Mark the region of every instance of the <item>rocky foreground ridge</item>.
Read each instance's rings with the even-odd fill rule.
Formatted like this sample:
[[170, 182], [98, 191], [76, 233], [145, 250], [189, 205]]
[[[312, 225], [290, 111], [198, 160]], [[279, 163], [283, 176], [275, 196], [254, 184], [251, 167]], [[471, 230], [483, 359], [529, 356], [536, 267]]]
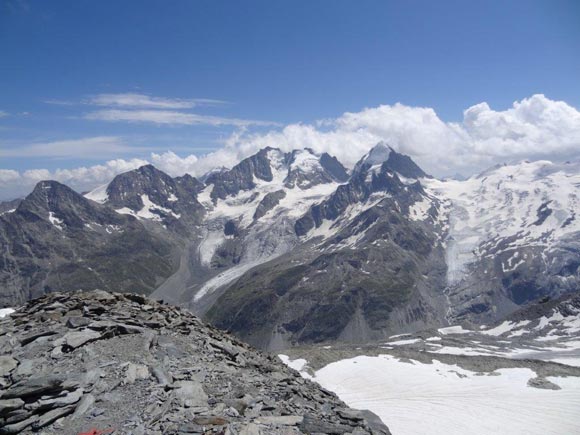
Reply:
[[350, 409], [334, 395], [285, 366], [276, 357], [261, 353], [223, 332], [205, 325], [190, 312], [151, 300], [139, 295], [93, 291], [89, 292], [54, 293], [32, 301], [8, 317], [0, 320], [0, 433], [87, 434], [246, 434], [390, 434], [387, 428], [373, 413]]

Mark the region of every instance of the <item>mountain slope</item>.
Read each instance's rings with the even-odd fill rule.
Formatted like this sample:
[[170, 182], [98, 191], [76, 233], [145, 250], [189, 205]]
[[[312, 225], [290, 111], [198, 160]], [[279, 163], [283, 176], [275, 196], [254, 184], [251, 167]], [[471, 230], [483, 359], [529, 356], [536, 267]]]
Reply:
[[442, 247], [438, 235], [437, 204], [423, 210], [419, 220], [413, 210], [428, 199], [417, 180], [401, 180], [391, 164], [396, 152], [379, 145], [358, 163], [348, 183], [341, 185], [323, 201], [311, 207], [294, 225], [301, 244], [287, 254], [253, 269], [231, 285], [216, 302], [208, 313], [208, 319], [220, 327], [230, 330], [257, 346], [271, 348], [282, 348], [294, 343], [333, 340], [365, 341], [383, 336], [386, 332], [410, 327], [419, 328], [438, 323], [445, 312], [443, 294], [440, 290], [444, 285], [445, 268]]
[[39, 182], [31, 194], [24, 199], [13, 212], [0, 216], [0, 249], [3, 254], [0, 260], [0, 305], [13, 306], [58, 288], [65, 291], [78, 289], [115, 288], [137, 292], [151, 292], [166, 277], [172, 273], [171, 248], [168, 243], [145, 230], [141, 223], [132, 217], [119, 214], [111, 209], [88, 200], [68, 187], [53, 181]]
[[564, 293], [580, 290], [580, 223], [577, 219], [580, 209], [580, 164], [555, 164], [543, 161], [496, 167], [463, 182], [430, 180], [425, 182], [428, 191], [446, 205], [444, 215], [450, 228], [446, 243], [447, 280], [450, 303], [449, 317], [452, 323], [467, 319], [484, 323], [497, 320], [523, 304], [545, 295], [556, 297]]
[[138, 219], [159, 222], [167, 228], [186, 235], [190, 227], [199, 223], [203, 217], [204, 209], [197, 200], [197, 195], [203, 184], [189, 175], [173, 178], [151, 165], [146, 165], [134, 170], [118, 175], [108, 184], [100, 187], [86, 194], [86, 198], [114, 208], [118, 213], [132, 215]]
[[183, 258], [182, 267], [167, 284], [160, 287], [155, 293], [155, 297], [179, 303], [185, 303], [197, 313], [203, 313], [212, 306], [228, 284], [253, 267], [273, 259], [294, 249], [300, 242], [293, 229], [294, 221], [313, 204], [323, 199], [332, 192], [347, 175], [342, 165], [328, 155], [318, 155], [307, 149], [286, 153], [274, 148], [265, 148], [256, 154], [245, 159], [231, 169], [212, 173], [206, 179], [206, 185], [197, 197], [207, 211], [197, 239], [192, 239]]
[[64, 290], [76, 288], [119, 288], [141, 292], [184, 306], [261, 347], [277, 348], [299, 343], [333, 340], [364, 342], [397, 333], [461, 323], [490, 324], [503, 319], [523, 305], [544, 296], [556, 297], [579, 290], [580, 240], [580, 164], [553, 164], [549, 162], [526, 162], [493, 168], [465, 181], [433, 179], [407, 157], [380, 142], [348, 172], [334, 157], [307, 149], [284, 152], [275, 148], [266, 148], [229, 169], [222, 168], [203, 177], [203, 183], [190, 176], [172, 178], [149, 165], [124, 174], [83, 197], [55, 183], [56, 197], [47, 197], [41, 183], [29, 197], [0, 216], [0, 242], [6, 254], [1, 259], [2, 305], [9, 306], [55, 288], [57, 281]]

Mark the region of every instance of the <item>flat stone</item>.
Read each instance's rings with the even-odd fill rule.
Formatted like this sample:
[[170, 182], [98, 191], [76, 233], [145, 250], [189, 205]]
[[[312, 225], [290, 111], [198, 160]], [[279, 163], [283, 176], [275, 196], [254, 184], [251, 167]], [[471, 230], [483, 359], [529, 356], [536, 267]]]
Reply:
[[4, 416], [2, 418], [6, 424], [13, 424], [27, 419], [36, 413], [31, 410], [25, 408], [22, 408], [11, 411]]
[[233, 358], [234, 358], [240, 353], [241, 349], [238, 347], [227, 341], [223, 341], [211, 340], [210, 345], [221, 350], [228, 355]]
[[39, 396], [44, 394], [62, 390], [63, 379], [60, 376], [48, 375], [46, 376], [35, 377], [14, 384], [2, 395], [2, 399], [19, 398], [23, 398], [33, 396]]
[[94, 405], [95, 401], [95, 397], [91, 394], [85, 394], [82, 398], [76, 407], [71, 419], [76, 419], [82, 416]]
[[105, 291], [101, 290], [93, 290], [91, 293], [91, 297], [92, 297], [102, 302], [109, 302], [117, 300], [115, 296]]
[[43, 414], [32, 424], [32, 428], [36, 430], [41, 428], [57, 420], [58, 419], [74, 412], [75, 407], [73, 406], [66, 407], [56, 408]]
[[254, 423], [250, 423], [244, 427], [240, 430], [239, 435], [262, 435], [263, 432], [260, 429], [258, 425]]
[[198, 417], [194, 417], [193, 422], [199, 425], [205, 426], [210, 425], [217, 426], [221, 426], [225, 425], [229, 423], [229, 420], [226, 419], [221, 417], [215, 416], [202, 416]]
[[25, 346], [33, 342], [39, 338], [44, 337], [51, 336], [57, 334], [57, 332], [55, 331], [50, 330], [46, 330], [44, 331], [36, 332], [25, 336], [20, 340], [21, 344], [21, 346]]
[[320, 433], [336, 435], [341, 435], [349, 432], [353, 429], [351, 426], [326, 422], [314, 416], [306, 416], [300, 425], [301, 430], [306, 433]]
[[9, 412], [20, 408], [24, 406], [24, 401], [18, 398], [13, 398], [15, 399], [0, 400], [0, 416], [4, 415]]
[[85, 344], [98, 339], [101, 338], [101, 334], [95, 331], [89, 330], [85, 330], [81, 331], [77, 331], [69, 332], [63, 337], [65, 344], [62, 346], [69, 347], [75, 349]]
[[88, 326], [88, 328], [99, 331], [112, 328], [116, 328], [118, 324], [117, 322], [109, 321], [105, 320], [103, 321], [97, 321], [91, 322]]
[[256, 419], [257, 423], [268, 425], [279, 425], [294, 426], [299, 424], [303, 422], [304, 418], [303, 416], [289, 415], [287, 416], [263, 416]]
[[346, 419], [354, 421], [359, 421], [364, 419], [364, 417], [361, 412], [357, 410], [344, 408], [345, 409], [338, 409], [337, 411], [340, 416]]
[[79, 401], [83, 395], [84, 392], [82, 388], [80, 388], [75, 391], [69, 392], [63, 396], [61, 396], [49, 399], [42, 399], [38, 401], [38, 405], [42, 408], [48, 407], [49, 408], [60, 407], [70, 405], [75, 403]]
[[6, 355], [2, 356], [0, 356], [0, 377], [4, 377], [9, 375], [11, 371], [15, 369], [18, 365], [18, 361], [10, 356]]
[[34, 372], [34, 364], [33, 360], [23, 359], [21, 359], [19, 364], [12, 374], [12, 377], [23, 377], [32, 375]]
[[201, 425], [188, 423], [190, 424], [183, 424], [178, 427], [178, 431], [179, 433], [192, 434], [200, 434], [204, 433], [204, 427]]
[[69, 317], [66, 323], [67, 328], [72, 328], [74, 329], [86, 326], [90, 324], [91, 323], [91, 319], [84, 317], [76, 316], [72, 316], [74, 317]]
[[15, 423], [6, 425], [0, 427], [0, 434], [16, 434], [21, 432], [28, 427], [38, 420], [39, 416], [34, 415], [26, 419]]
[[373, 434], [385, 434], [390, 435], [390, 432], [388, 428], [383, 422], [380, 417], [371, 411], [367, 410], [360, 410], [357, 412], [360, 412], [364, 418], [364, 420], [367, 425], [371, 430]]
[[153, 375], [159, 384], [163, 386], [167, 385], [171, 383], [170, 376], [170, 375], [165, 372], [162, 367], [158, 366], [156, 366], [151, 369]]

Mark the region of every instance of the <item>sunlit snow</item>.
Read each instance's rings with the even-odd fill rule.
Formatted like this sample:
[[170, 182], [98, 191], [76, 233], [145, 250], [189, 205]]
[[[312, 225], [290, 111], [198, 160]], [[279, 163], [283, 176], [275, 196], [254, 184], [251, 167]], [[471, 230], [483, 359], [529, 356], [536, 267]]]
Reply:
[[12, 308], [0, 308], [0, 318], [1, 318], [5, 317], [11, 314], [16, 311]]
[[349, 405], [358, 409], [368, 409], [376, 413], [387, 424], [394, 434], [401, 435], [443, 434], [448, 435], [471, 435], [522, 434], [535, 435], [580, 433], [580, 378], [574, 377], [548, 379], [562, 388], [558, 391], [533, 388], [527, 385], [528, 380], [536, 376], [531, 369], [503, 369], [495, 371], [496, 376], [472, 372], [455, 365], [450, 365], [435, 361], [431, 364], [423, 364], [416, 361], [401, 362], [393, 356], [382, 355], [377, 357], [362, 356], [333, 363], [316, 372], [315, 380], [328, 389], [335, 392]]

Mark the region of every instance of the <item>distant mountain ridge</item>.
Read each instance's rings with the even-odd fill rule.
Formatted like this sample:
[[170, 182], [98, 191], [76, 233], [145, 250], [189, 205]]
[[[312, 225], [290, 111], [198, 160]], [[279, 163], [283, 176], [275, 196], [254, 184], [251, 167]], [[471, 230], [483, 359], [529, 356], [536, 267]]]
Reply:
[[142, 292], [189, 308], [220, 326], [263, 348], [277, 348], [304, 342], [332, 340], [367, 341], [398, 333], [462, 322], [489, 323], [502, 319], [522, 305], [545, 296], [555, 297], [578, 290], [580, 258], [580, 169], [579, 165], [530, 162], [493, 168], [465, 181], [435, 179], [424, 172], [411, 158], [380, 142], [349, 171], [335, 157], [305, 149], [284, 152], [275, 148], [265, 148], [231, 168], [211, 172], [201, 181], [188, 175], [173, 178], [150, 165], [119, 175], [110, 183], [83, 196], [56, 182], [41, 182], [26, 199], [0, 213], [0, 248], [4, 253], [0, 265], [0, 305], [11, 306], [48, 291], [98, 288]]

